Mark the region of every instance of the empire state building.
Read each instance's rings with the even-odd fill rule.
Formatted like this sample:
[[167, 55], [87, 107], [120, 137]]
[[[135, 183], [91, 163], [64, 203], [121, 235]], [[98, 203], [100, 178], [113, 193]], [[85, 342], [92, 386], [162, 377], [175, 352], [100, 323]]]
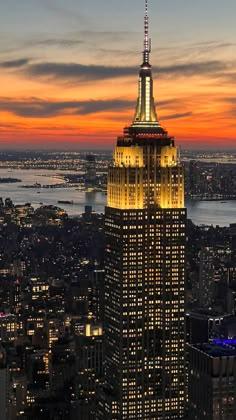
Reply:
[[108, 176], [108, 199], [105, 214], [106, 247], [105, 278], [105, 381], [106, 385], [99, 402], [100, 418], [109, 420], [179, 419], [184, 418], [185, 408], [185, 330], [184, 322], [185, 306], [185, 237], [186, 211], [184, 207], [184, 183], [183, 168], [179, 161], [179, 154], [174, 140], [160, 124], [157, 117], [153, 95], [152, 69], [149, 61], [150, 45], [148, 30], [147, 0], [145, 4], [143, 61], [139, 72], [138, 96], [134, 119], [130, 126], [125, 128], [122, 136], [118, 138]]

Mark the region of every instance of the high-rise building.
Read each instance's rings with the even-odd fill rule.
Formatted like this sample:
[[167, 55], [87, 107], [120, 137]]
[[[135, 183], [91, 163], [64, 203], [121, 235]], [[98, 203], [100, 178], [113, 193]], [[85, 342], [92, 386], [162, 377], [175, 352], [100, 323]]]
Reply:
[[8, 370], [6, 364], [6, 353], [4, 349], [0, 343], [0, 391], [1, 389], [0, 396], [0, 420], [7, 420], [7, 410], [8, 390]]
[[211, 310], [201, 308], [201, 309], [191, 311], [186, 313], [186, 342], [191, 344], [207, 343], [212, 337], [213, 339], [215, 335], [220, 326], [229, 316], [228, 314], [223, 314], [215, 312]]
[[7, 420], [7, 368], [0, 368], [0, 384], [1, 388], [0, 399], [0, 408], [1, 406], [0, 415], [0, 420]]
[[105, 274], [105, 379], [107, 386], [100, 399], [101, 418], [109, 420], [180, 419], [184, 417], [185, 407], [185, 328], [184, 324], [185, 304], [185, 236], [186, 214], [184, 202], [183, 168], [179, 161], [179, 155], [174, 140], [161, 126], [157, 117], [153, 95], [153, 83], [151, 66], [149, 62], [150, 44], [148, 28], [147, 0], [145, 4], [143, 62], [140, 69], [137, 106], [132, 124], [124, 129], [123, 135], [118, 138], [108, 176], [108, 200], [105, 213], [106, 251]]
[[96, 160], [95, 155], [91, 154], [87, 154], [86, 157], [86, 169], [85, 180], [85, 184], [87, 187], [91, 187], [96, 185]]
[[80, 419], [81, 420], [94, 420], [97, 407], [98, 388], [101, 383], [103, 368], [103, 333], [101, 325], [92, 323], [87, 323], [82, 335], [77, 335], [76, 340], [76, 349], [77, 371], [75, 382], [75, 390], [76, 398], [72, 406], [72, 420]]
[[194, 420], [232, 420], [236, 418], [236, 351], [235, 340], [215, 340], [209, 344], [197, 344], [189, 346], [189, 419]]
[[91, 286], [91, 299], [89, 311], [95, 318], [95, 319], [103, 324], [104, 322], [104, 280], [105, 274], [103, 269], [95, 269], [89, 273], [89, 278]]
[[215, 295], [215, 284], [214, 280], [215, 270], [214, 264], [215, 252], [213, 247], [206, 247], [202, 246], [200, 253], [200, 260], [199, 283], [199, 303], [200, 307], [204, 307], [207, 308], [212, 307]]

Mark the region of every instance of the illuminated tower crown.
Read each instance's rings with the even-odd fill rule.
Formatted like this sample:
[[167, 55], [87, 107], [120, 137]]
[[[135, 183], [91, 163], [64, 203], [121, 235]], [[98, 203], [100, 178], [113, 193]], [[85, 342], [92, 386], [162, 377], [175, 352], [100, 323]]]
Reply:
[[136, 109], [133, 124], [131, 125], [138, 127], [145, 125], [157, 127], [160, 127], [157, 117], [154, 100], [153, 93], [153, 81], [152, 77], [151, 66], [149, 62], [149, 55], [151, 51], [151, 41], [149, 37], [149, 31], [148, 4], [147, 0], [145, 0], [144, 32], [144, 43], [143, 58], [143, 62], [140, 69], [139, 80], [139, 92], [138, 96]]

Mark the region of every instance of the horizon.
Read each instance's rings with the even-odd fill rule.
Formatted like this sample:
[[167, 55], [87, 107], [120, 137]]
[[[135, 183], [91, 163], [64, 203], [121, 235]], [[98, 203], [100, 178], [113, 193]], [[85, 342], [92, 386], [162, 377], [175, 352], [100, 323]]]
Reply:
[[[25, 147], [19, 148], [6, 148], [0, 149], [0, 154], [9, 153], [14, 154], [19, 152], [24, 153], [81, 153], [91, 153], [96, 154], [108, 152], [106, 153], [112, 153], [114, 148], [112, 144], [110, 148], [106, 146], [103, 148], [94, 149], [82, 147], [79, 144], [76, 149], [73, 144], [73, 148], [49, 148], [40, 149], [38, 148], [29, 148]], [[180, 146], [182, 145], [177, 145], [177, 148], [180, 149], [181, 153], [187, 153], [185, 152], [196, 153], [204, 153], [221, 154], [225, 153], [227, 154], [236, 153], [235, 148], [229, 149], [231, 148], [225, 149], [214, 149], [214, 153], [212, 148], [200, 148], [196, 149], [184, 147]]]

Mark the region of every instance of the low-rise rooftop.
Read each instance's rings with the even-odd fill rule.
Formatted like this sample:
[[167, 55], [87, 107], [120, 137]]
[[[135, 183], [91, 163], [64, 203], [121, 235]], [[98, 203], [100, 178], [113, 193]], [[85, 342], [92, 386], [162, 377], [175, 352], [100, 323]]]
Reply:
[[219, 357], [223, 357], [236, 356], [236, 340], [231, 340], [215, 339], [210, 343], [197, 344], [192, 347], [194, 347], [199, 350], [213, 358]]

